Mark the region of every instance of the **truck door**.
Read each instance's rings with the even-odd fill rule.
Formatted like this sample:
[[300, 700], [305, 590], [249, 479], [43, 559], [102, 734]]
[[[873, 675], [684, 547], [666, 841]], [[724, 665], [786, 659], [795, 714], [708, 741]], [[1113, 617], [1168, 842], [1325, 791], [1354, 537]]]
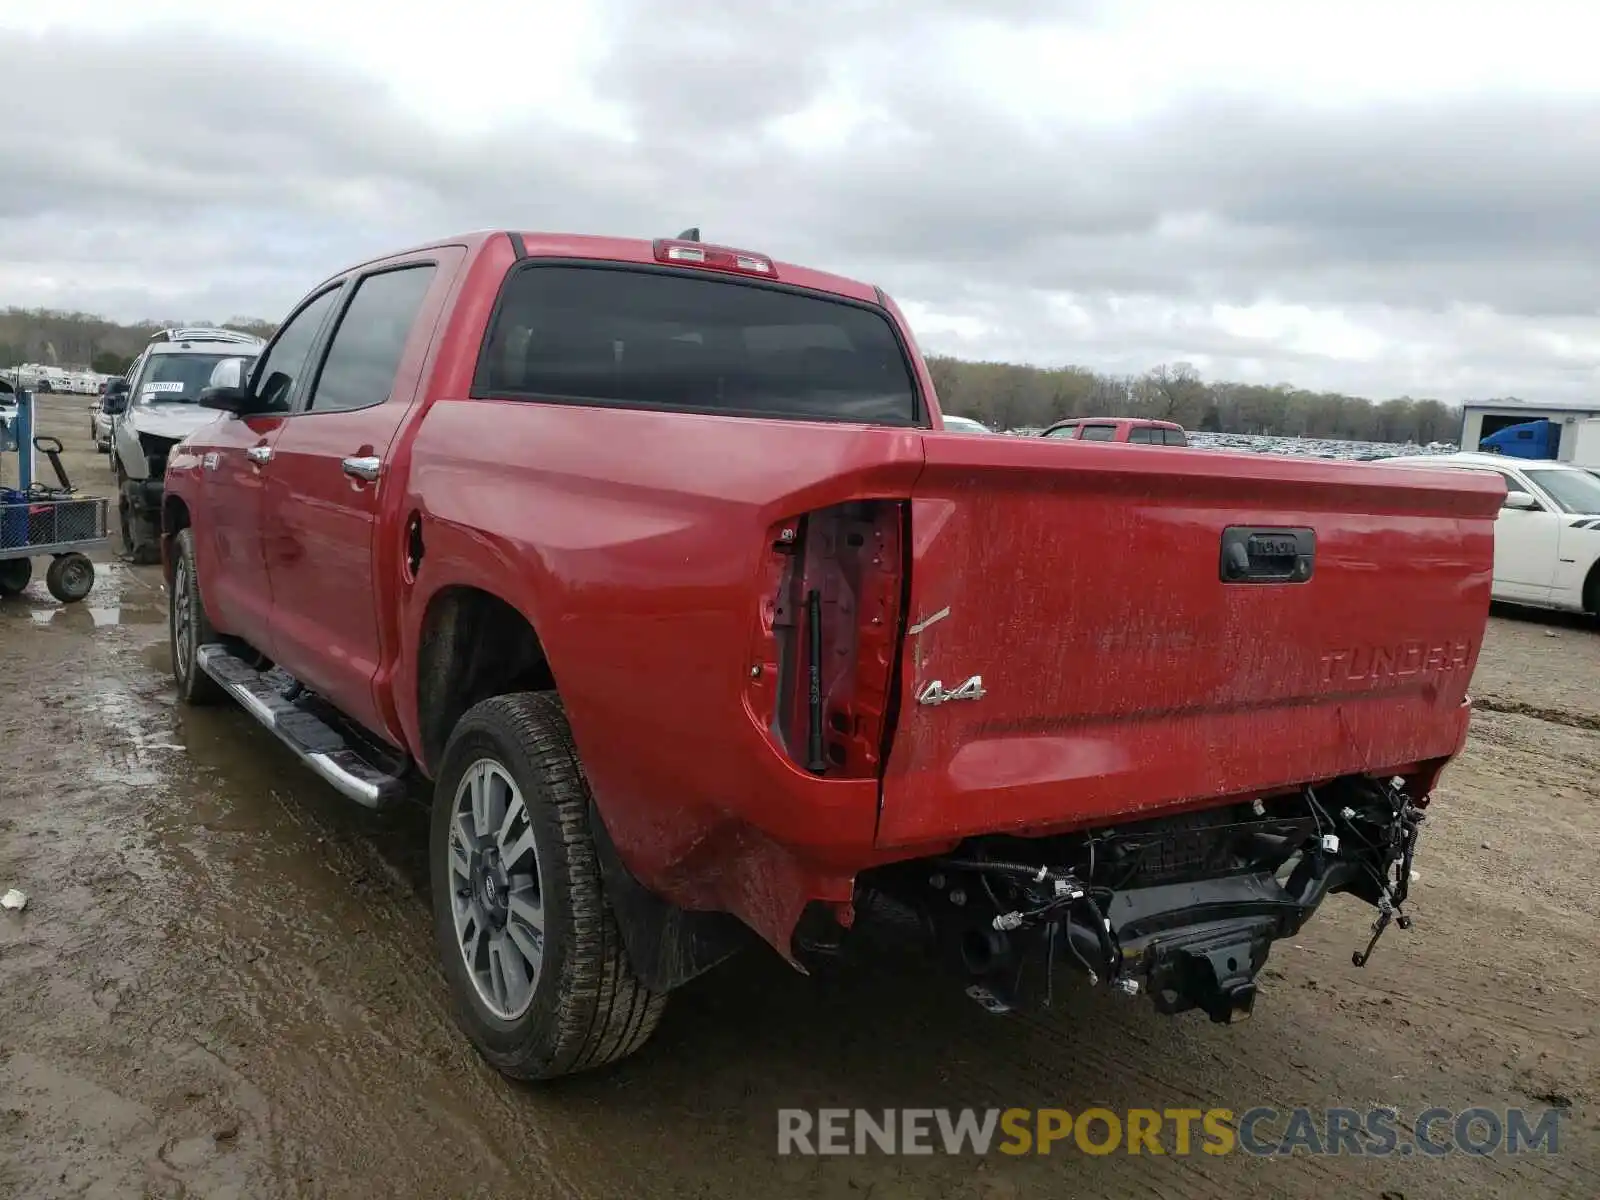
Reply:
[[240, 417], [224, 417], [191, 437], [195, 451], [203, 457], [199, 483], [206, 501], [197, 511], [196, 537], [206, 542], [208, 551], [197, 555], [201, 587], [219, 624], [271, 657], [271, 597], [263, 549], [263, 496], [273, 444], [297, 394], [304, 388], [313, 350], [341, 291], [341, 285], [336, 284], [312, 296], [291, 315], [262, 354], [251, 380], [262, 410]]
[[274, 445], [264, 510], [267, 569], [273, 596], [273, 658], [286, 670], [367, 728], [394, 736], [374, 694], [374, 680], [384, 659], [380, 625], [382, 599], [398, 584], [402, 517], [388, 453], [417, 393], [437, 322], [464, 250], [446, 246], [413, 258], [389, 261], [356, 278], [305, 396], [285, 421]]

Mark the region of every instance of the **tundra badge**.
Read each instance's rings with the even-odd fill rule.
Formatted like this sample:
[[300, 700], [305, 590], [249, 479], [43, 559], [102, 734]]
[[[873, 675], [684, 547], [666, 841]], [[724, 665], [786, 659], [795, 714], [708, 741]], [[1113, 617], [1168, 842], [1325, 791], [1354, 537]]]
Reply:
[[927, 705], [935, 705], [956, 700], [974, 700], [982, 698], [986, 693], [982, 685], [981, 675], [974, 675], [954, 689], [947, 691], [940, 680], [934, 680], [924, 687], [917, 695], [918, 702]]

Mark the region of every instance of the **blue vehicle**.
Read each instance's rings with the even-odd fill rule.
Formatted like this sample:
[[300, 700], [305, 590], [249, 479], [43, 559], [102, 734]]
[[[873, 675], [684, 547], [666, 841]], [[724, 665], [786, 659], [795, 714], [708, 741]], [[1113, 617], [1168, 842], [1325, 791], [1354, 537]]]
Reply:
[[1561, 428], [1555, 422], [1541, 418], [1504, 427], [1492, 434], [1481, 439], [1478, 449], [1488, 453], [1497, 453], [1516, 458], [1553, 460], [1558, 457]]

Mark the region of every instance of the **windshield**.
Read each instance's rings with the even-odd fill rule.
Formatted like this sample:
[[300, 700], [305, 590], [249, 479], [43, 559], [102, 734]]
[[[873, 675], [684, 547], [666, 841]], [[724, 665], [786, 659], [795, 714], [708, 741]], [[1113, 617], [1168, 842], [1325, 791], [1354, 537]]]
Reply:
[[201, 390], [208, 385], [213, 369], [222, 359], [245, 357], [247, 373], [253, 358], [235, 353], [180, 353], [176, 354], [151, 355], [140, 382], [136, 402], [140, 404], [173, 403], [195, 403]]
[[1583, 514], [1600, 514], [1600, 479], [1585, 471], [1525, 469], [1525, 474], [1568, 513]]

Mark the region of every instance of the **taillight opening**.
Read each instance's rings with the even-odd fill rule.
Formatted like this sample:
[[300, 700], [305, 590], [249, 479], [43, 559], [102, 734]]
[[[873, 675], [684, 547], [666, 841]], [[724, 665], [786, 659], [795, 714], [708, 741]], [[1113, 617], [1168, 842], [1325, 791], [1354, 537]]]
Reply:
[[752, 682], [764, 694], [763, 717], [792, 760], [814, 774], [833, 779], [880, 778], [894, 710], [900, 636], [905, 605], [904, 564], [906, 505], [896, 501], [854, 501], [781, 522], [770, 531], [766, 597], [762, 612], [759, 656], [775, 668], [765, 687], [759, 671]]

